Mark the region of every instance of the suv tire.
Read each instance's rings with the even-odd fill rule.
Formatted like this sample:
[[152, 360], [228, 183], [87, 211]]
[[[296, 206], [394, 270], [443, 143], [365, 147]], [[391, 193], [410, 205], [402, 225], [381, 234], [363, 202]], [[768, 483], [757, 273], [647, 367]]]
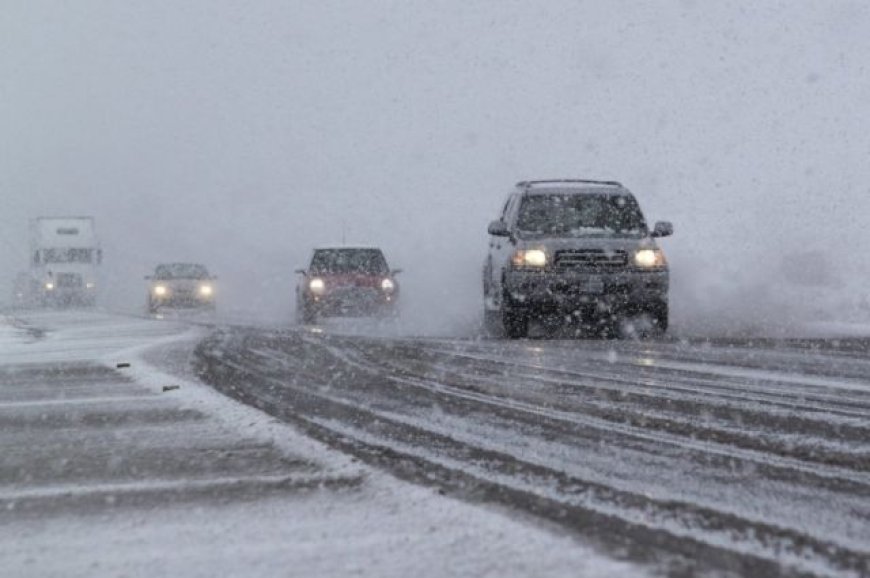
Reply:
[[505, 302], [502, 306], [502, 322], [506, 335], [511, 339], [527, 338], [529, 327], [529, 314], [521, 308], [514, 307]]
[[652, 317], [656, 327], [656, 331], [659, 335], [663, 334], [667, 331], [669, 323], [669, 307], [667, 303], [660, 303], [648, 309]]
[[487, 337], [500, 337], [504, 334], [500, 311], [496, 310], [484, 309], [483, 324], [482, 331], [483, 329], [483, 335]]
[[313, 308], [307, 305], [303, 305], [301, 309], [301, 313], [300, 320], [302, 324], [308, 325], [315, 324], [317, 320], [317, 315]]

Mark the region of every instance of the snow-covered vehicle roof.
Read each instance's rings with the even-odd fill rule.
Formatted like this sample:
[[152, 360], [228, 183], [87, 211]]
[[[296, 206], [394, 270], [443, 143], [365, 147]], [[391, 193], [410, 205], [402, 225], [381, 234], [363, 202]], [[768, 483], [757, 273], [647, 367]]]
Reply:
[[93, 246], [97, 244], [93, 217], [40, 217], [33, 220], [32, 229], [33, 241], [41, 246], [52, 247], [84, 247]]
[[580, 188], [584, 189], [592, 187], [607, 187], [624, 188], [620, 182], [611, 180], [566, 179], [550, 179], [546, 180], [520, 181], [516, 184], [516, 188], [527, 190], [537, 188], [544, 188], [548, 189], [557, 188], [561, 189], [570, 188]]
[[314, 247], [312, 251], [327, 250], [381, 250], [381, 248], [373, 245], [351, 244], [343, 244], [339, 243], [337, 244], [325, 245]]

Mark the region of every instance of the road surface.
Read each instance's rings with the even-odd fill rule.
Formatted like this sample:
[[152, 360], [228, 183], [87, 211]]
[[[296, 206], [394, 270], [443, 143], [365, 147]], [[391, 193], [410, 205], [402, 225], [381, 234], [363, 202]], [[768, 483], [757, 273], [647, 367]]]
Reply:
[[442, 495], [436, 488], [402, 482], [309, 438], [264, 413], [235, 402], [199, 382], [192, 372], [196, 344], [210, 333], [201, 326], [182, 321], [147, 320], [89, 312], [18, 315], [16, 319], [0, 319], [0, 575], [6, 577], [128, 577], [175, 576], [195, 577], [354, 576], [422, 577], [459, 576], [644, 576], [647, 571], [626, 560], [614, 560], [537, 518], [518, 516], [515, 510], [479, 505]]
[[201, 378], [226, 394], [298, 426], [310, 436], [402, 478], [433, 487], [473, 503], [496, 504], [555, 523], [569, 535], [671, 575], [822, 576], [870, 576], [870, 364], [866, 340], [626, 342], [602, 340], [507, 341], [366, 337], [310, 327], [296, 330], [222, 328], [200, 343], [195, 356]]

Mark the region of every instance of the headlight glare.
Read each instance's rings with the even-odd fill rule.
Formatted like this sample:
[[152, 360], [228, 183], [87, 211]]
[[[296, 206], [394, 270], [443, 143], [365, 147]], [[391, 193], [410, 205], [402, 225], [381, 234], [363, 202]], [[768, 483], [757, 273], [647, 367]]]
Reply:
[[167, 287], [163, 285], [158, 285], [154, 287], [153, 291], [155, 295], [159, 296], [163, 296], [167, 294], [168, 292]]
[[518, 250], [513, 256], [512, 261], [514, 266], [520, 268], [527, 267], [538, 268], [546, 266], [547, 262], [547, 257], [546, 252], [540, 249], [531, 249], [529, 250]]
[[656, 268], [663, 267], [666, 262], [662, 251], [658, 249], [639, 249], [634, 256], [634, 263], [638, 266], [644, 268]]
[[213, 291], [213, 289], [211, 285], [204, 284], [199, 287], [199, 292], [201, 296], [208, 297], [212, 295]]
[[51, 282], [47, 282], [45, 285], [45, 289], [50, 291], [54, 289], [54, 284]]
[[384, 278], [381, 283], [381, 288], [384, 292], [391, 293], [395, 290], [395, 284], [390, 278]]

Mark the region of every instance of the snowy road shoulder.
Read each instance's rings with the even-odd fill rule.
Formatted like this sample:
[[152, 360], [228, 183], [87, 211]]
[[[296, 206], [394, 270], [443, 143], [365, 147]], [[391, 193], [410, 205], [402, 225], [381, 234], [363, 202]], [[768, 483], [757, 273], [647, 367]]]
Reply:
[[358, 464], [257, 411], [221, 396], [198, 382], [185, 363], [199, 334], [185, 325], [91, 313], [41, 314], [25, 320], [46, 333], [35, 341], [28, 332], [0, 329], [0, 448], [4, 455], [0, 475], [0, 556], [9, 575], [46, 576], [275, 576], [415, 575], [424, 576], [637, 576], [645, 573], [636, 566], [603, 557], [575, 540], [531, 521], [440, 496], [435, 490], [407, 485]]

